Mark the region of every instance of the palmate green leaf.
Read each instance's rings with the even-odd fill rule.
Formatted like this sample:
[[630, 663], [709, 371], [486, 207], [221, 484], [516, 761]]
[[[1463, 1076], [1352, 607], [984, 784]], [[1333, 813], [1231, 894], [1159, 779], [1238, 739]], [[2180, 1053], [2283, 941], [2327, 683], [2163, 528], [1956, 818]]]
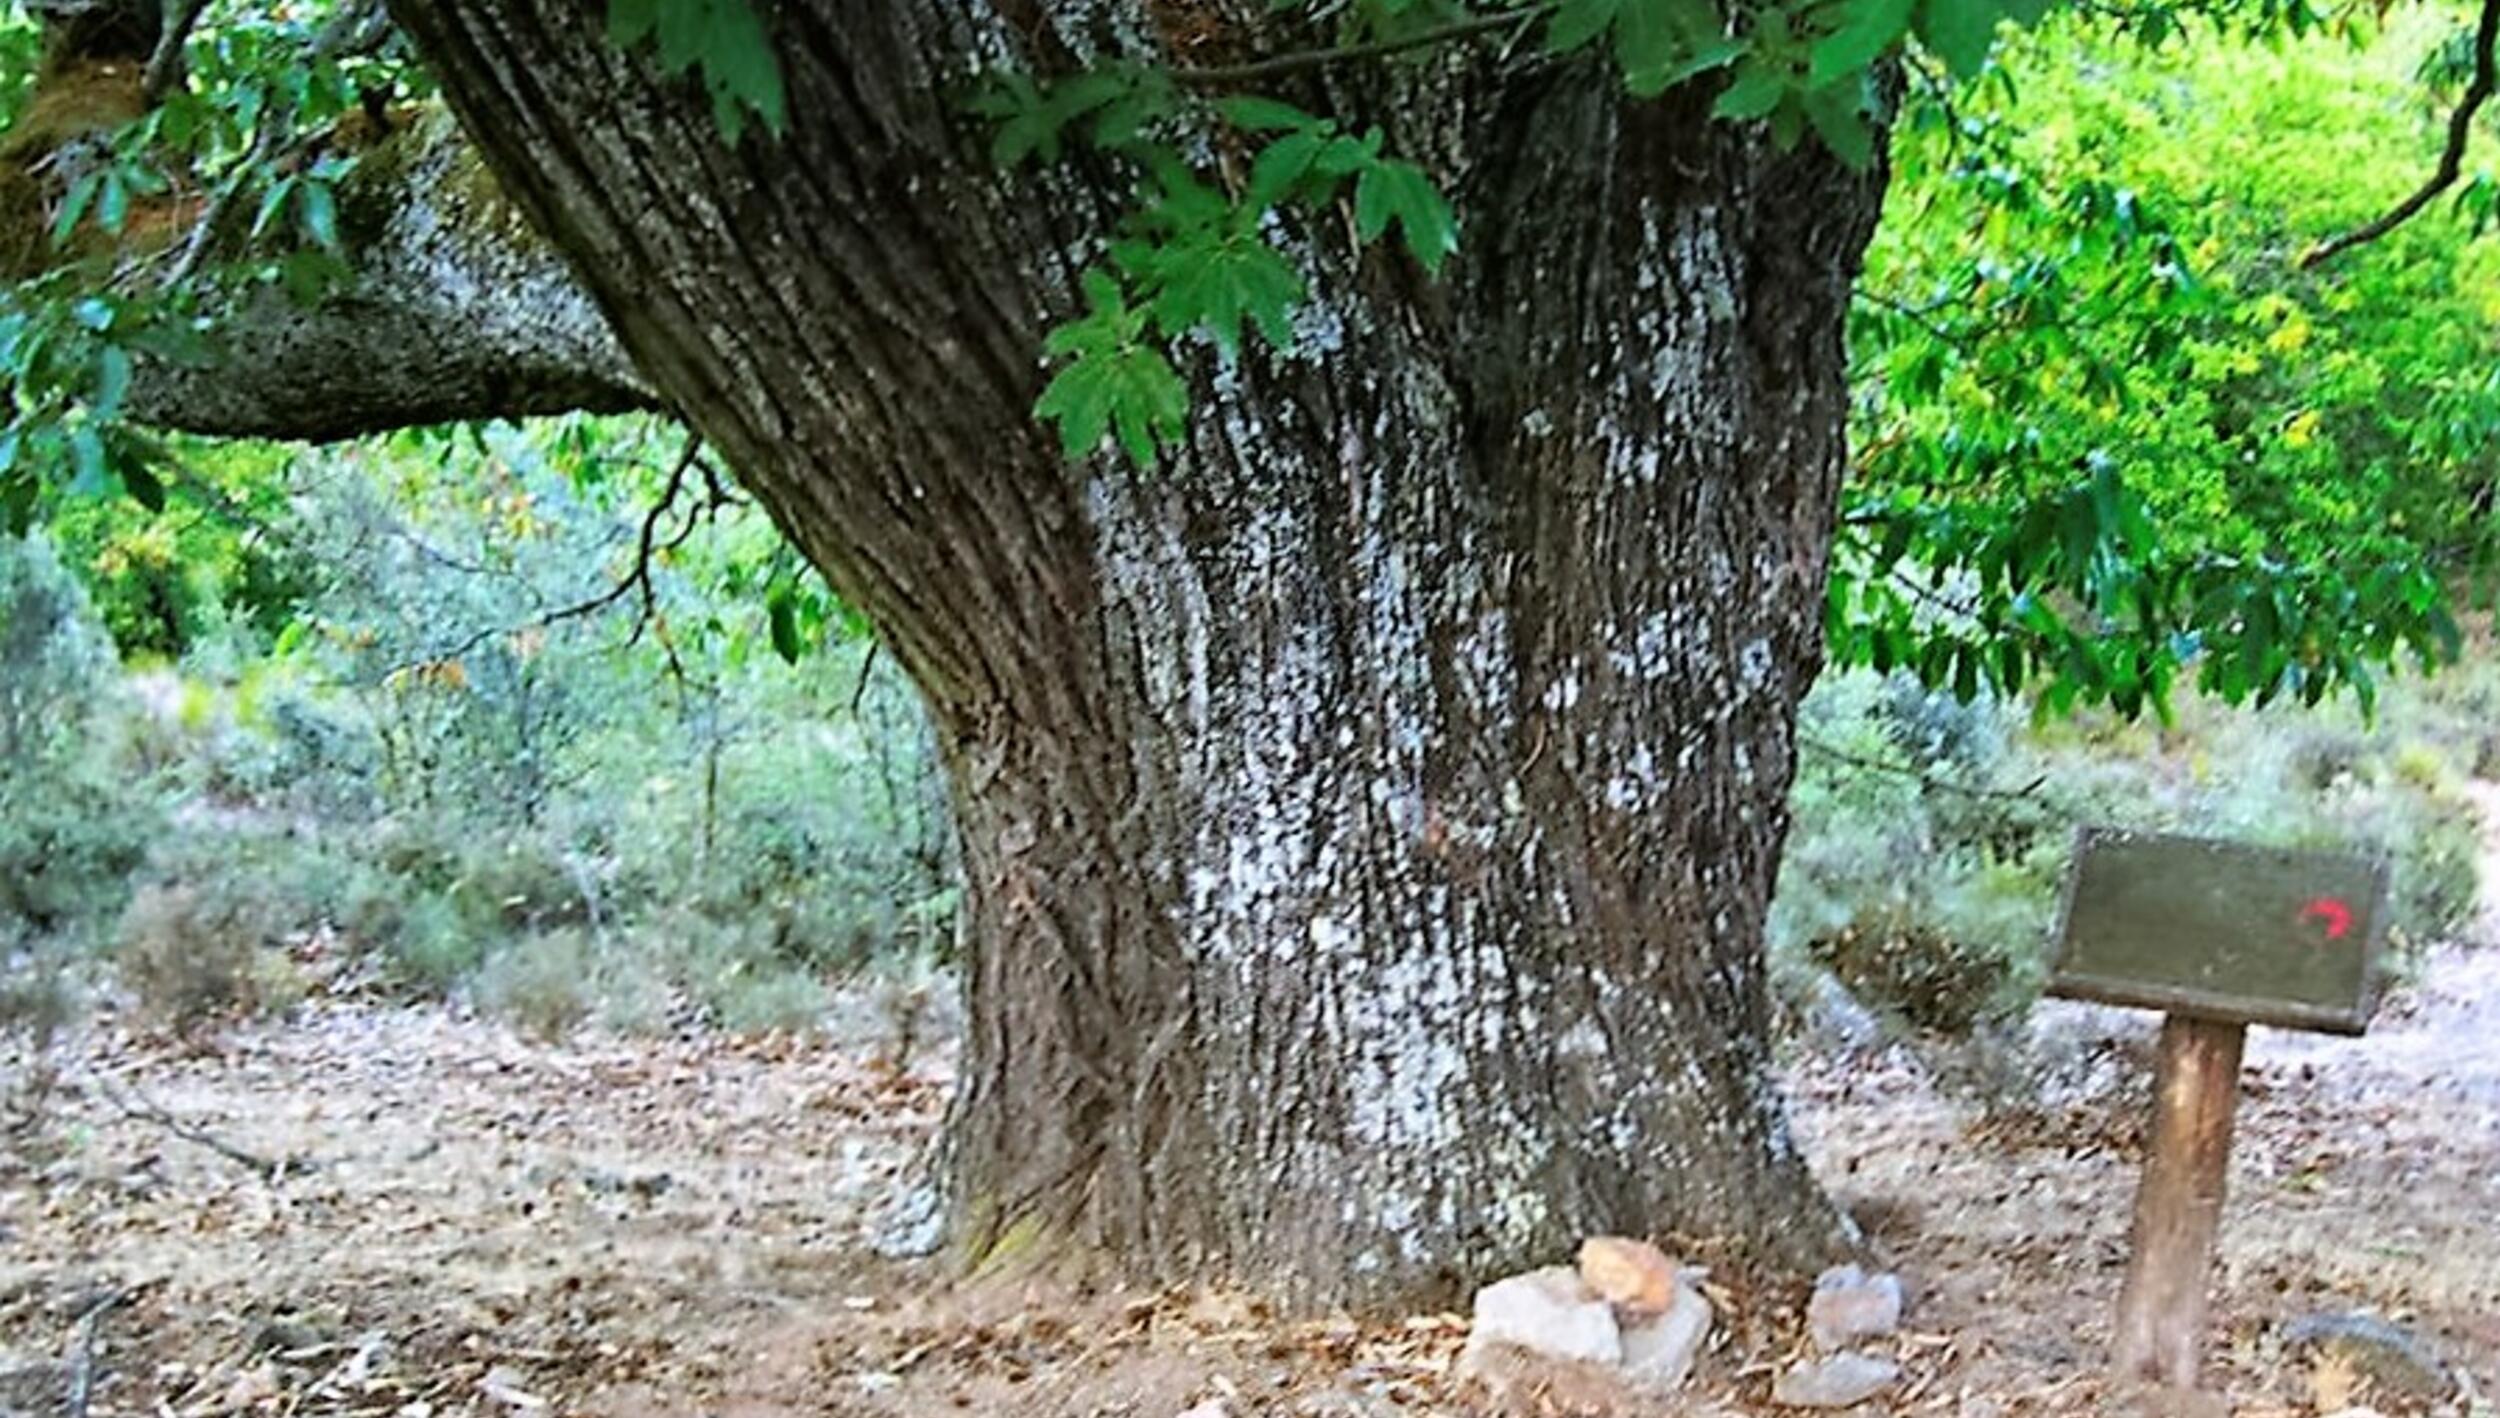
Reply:
[[1616, 22], [1624, 0], [1562, 0], [1554, 9], [1547, 24], [1544, 38], [1546, 51], [1550, 54], [1566, 53], [1585, 46], [1611, 28]]
[[1808, 93], [1803, 100], [1804, 109], [1818, 136], [1834, 154], [1853, 167], [1864, 168], [1872, 161], [1875, 136], [1860, 96], [1862, 81], [1856, 84], [1842, 83]]
[[660, 66], [671, 76], [699, 68], [724, 137], [734, 145], [742, 137], [748, 117], [758, 118], [775, 135], [787, 131], [787, 100], [779, 62], [752, 0], [608, 0], [607, 29], [610, 40], [621, 48], [632, 48], [655, 39]]
[[1114, 432], [1122, 448], [1141, 466], [1150, 465], [1162, 443], [1177, 441], [1184, 432], [1188, 403], [1186, 388], [1162, 351], [1147, 344], [1133, 344], [1084, 354], [1054, 377], [1035, 404], [1036, 415], [1059, 428], [1063, 455], [1073, 460], [1086, 456], [1098, 448], [1106, 432]]
[[1250, 320], [1271, 344], [1281, 348], [1292, 344], [1290, 312], [1306, 295], [1303, 280], [1277, 251], [1252, 233], [1238, 233], [1216, 240], [1172, 248], [1164, 261], [1162, 283], [1152, 308], [1162, 332], [1173, 336], [1194, 328], [1205, 329], [1228, 358], [1238, 356], [1242, 324]]
[[1242, 205], [1251, 212], [1262, 212], [1285, 203], [1312, 169], [1329, 138], [1316, 128], [1291, 131], [1267, 145], [1254, 160]]
[[608, 33], [611, 42], [621, 48], [630, 48], [648, 37], [657, 25], [665, 0], [610, 0], [608, 15]]
[[1997, 27], [2005, 12], [2000, 0], [1918, 0], [1912, 26], [1919, 42], [1942, 59], [1954, 74], [1968, 78], [1980, 71], [1993, 44]]
[[1044, 353], [1050, 357], [1083, 356], [1107, 353], [1133, 342], [1143, 330], [1143, 316], [1130, 309], [1126, 293], [1117, 279], [1102, 270], [1088, 270], [1080, 280], [1087, 299], [1088, 315], [1053, 328], [1045, 338]]
[[1625, 0], [1614, 25], [1615, 54], [1629, 92], [1638, 98], [1654, 97], [1700, 73], [1721, 66], [1745, 52], [1747, 45], [1726, 35], [1724, 20], [1713, 0]]
[[1720, 118], [1739, 120], [1762, 118], [1774, 112], [1792, 90], [1791, 76], [1785, 71], [1767, 62], [1754, 61], [1741, 66], [1734, 80], [1715, 102], [1713, 112]]
[[1812, 46], [1807, 82], [1809, 89], [1820, 89], [1864, 72], [1884, 53], [1906, 35], [1911, 16], [1913, 0], [1845, 0], [1840, 26]]
[[[787, 132], [787, 100], [779, 63], [760, 19], [744, 0], [716, 0], [713, 26], [700, 60], [718, 112], [725, 103], [729, 115], [751, 112], [777, 137]], [[740, 136], [734, 118], [721, 119], [733, 146]]]
[[1217, 99], [1215, 106], [1218, 112], [1234, 126], [1253, 132], [1281, 132], [1316, 127], [1321, 122], [1315, 116], [1291, 104], [1254, 95], [1238, 95]]
[[1357, 179], [1355, 199], [1356, 234], [1366, 242], [1378, 239], [1393, 222], [1402, 230], [1409, 249], [1428, 272], [1436, 273], [1458, 244], [1456, 220], [1446, 200], [1422, 169], [1411, 163], [1391, 158], [1365, 169]]

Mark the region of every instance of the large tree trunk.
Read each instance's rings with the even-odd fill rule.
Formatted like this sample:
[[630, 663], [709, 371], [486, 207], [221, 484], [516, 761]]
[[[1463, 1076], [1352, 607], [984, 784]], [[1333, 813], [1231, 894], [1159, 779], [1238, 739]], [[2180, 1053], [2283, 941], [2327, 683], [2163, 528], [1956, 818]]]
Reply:
[[1631, 103], [1600, 67], [1459, 53], [1306, 81], [1305, 104], [1374, 121], [1450, 185], [1466, 225], [1462, 255], [1436, 284], [1391, 250], [1352, 251], [1335, 221], [1292, 236], [1313, 285], [1299, 352], [1222, 369], [1201, 349], [1188, 445], [1157, 472], [1062, 460], [1032, 416], [1041, 339], [1118, 214], [1121, 183], [1095, 163], [1018, 179], [989, 167], [980, 130], [947, 104], [976, 61], [1053, 64], [1091, 37], [956, 6], [794, 0], [770, 9], [792, 96], [789, 137], [728, 147], [697, 93], [611, 45], [583, 0], [406, 0], [396, 8], [512, 194], [572, 260], [642, 368], [715, 444], [912, 672], [935, 714], [964, 834], [972, 1031], [950, 1134], [949, 1197], [976, 1253], [1042, 1243], [1164, 1273], [1225, 1273], [1305, 1302], [1403, 1299], [1561, 1252], [1592, 1229], [1726, 1234], [1792, 1262], [1829, 1250], [1842, 1231], [1790, 1143], [1768, 1074], [1761, 928], [1784, 830], [1794, 705], [1818, 666], [1825, 559], [1842, 456], [1844, 298], [1880, 201], [1881, 177], [1707, 118], [1707, 96]]

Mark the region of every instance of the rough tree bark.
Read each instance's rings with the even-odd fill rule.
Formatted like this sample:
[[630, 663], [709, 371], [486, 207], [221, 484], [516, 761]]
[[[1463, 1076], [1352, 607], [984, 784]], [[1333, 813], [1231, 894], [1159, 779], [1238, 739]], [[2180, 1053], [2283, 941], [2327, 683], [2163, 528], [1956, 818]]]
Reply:
[[790, 134], [726, 145], [699, 90], [610, 45], [591, 0], [395, 0], [394, 8], [510, 196], [569, 262], [650, 387], [700, 429], [916, 678], [935, 718], [963, 832], [971, 1033], [949, 1136], [946, 1195], [970, 1251], [1076, 1254], [1161, 1274], [1222, 1273], [1303, 1303], [1404, 1301], [1564, 1251], [1588, 1230], [1721, 1233], [1790, 1263], [1825, 1255], [1846, 1229], [1806, 1175], [1768, 1077], [1761, 927], [1784, 831], [1794, 705], [1818, 667], [1823, 585], [1842, 452], [1844, 300], [1879, 205], [1883, 178], [1707, 118], [1706, 94], [1635, 104], [1597, 64], [1499, 60], [1490, 48], [1294, 76], [1283, 96], [1387, 131], [1451, 190], [1466, 226], [1462, 253], [1439, 282], [1325, 221], [1288, 236], [1312, 283], [1297, 351], [1224, 366], [1198, 349], [1188, 445], [1151, 475], [1103, 459], [1068, 465], [1032, 415], [1042, 338], [1120, 214], [1125, 179], [1096, 160], [1006, 176], [952, 96], [983, 67], [1063, 68], [1113, 50], [1169, 64], [1292, 41], [1255, 0], [1187, 7], [1188, 46], [1158, 30], [1181, 6], [767, 3], [790, 94]]
[[[1188, 447], [1156, 474], [1062, 461], [1031, 415], [1041, 338], [1117, 216], [1119, 181], [1089, 166], [1011, 179], [949, 96], [985, 65], [1059, 66], [1111, 47], [1175, 63], [1150, 6], [769, 5], [794, 117], [786, 140], [725, 145], [698, 93], [607, 42], [582, 0], [405, 0], [394, 7], [512, 195], [567, 254], [648, 376], [715, 444], [916, 677], [937, 720], [964, 834], [972, 1033], [951, 1131], [950, 1198], [975, 1252], [1039, 1242], [1171, 1271], [1220, 1270], [1308, 1302], [1400, 1299], [1561, 1251], [1589, 1229], [1727, 1232], [1788, 1261], [1827, 1252], [1843, 1228], [1806, 1176], [1767, 1078], [1761, 928], [1784, 830], [1794, 704], [1818, 666], [1824, 567], [1842, 458], [1844, 300], [1880, 202], [1881, 177], [1706, 119], [1706, 97], [1632, 104], [1599, 68], [1460, 53], [1301, 81], [1311, 107], [1383, 124], [1449, 183], [1469, 224], [1457, 271], [1438, 285], [1326, 223], [1293, 238], [1314, 285], [1298, 352], [1223, 369], [1202, 353]], [[1193, 7], [1193, 38], [1258, 47], [1259, 5]]]

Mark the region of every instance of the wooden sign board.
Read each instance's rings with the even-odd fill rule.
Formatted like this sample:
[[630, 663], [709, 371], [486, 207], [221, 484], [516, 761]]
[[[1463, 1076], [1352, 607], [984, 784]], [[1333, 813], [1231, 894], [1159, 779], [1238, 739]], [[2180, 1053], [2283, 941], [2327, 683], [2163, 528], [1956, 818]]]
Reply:
[[2049, 993], [2194, 1017], [2359, 1035], [2376, 1004], [2376, 973], [2387, 924], [2388, 869], [2384, 861], [2359, 856], [2278, 849], [2176, 836], [2087, 828], [2080, 831], [2063, 907]]

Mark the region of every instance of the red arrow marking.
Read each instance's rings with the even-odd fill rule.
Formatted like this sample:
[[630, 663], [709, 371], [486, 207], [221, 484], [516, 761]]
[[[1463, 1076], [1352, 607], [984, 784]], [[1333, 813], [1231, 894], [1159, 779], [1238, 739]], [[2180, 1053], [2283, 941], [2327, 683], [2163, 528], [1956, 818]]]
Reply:
[[2352, 924], [2353, 912], [2346, 903], [2331, 897], [2321, 897], [2308, 902], [2299, 915], [2304, 922], [2314, 917], [2325, 922], [2327, 940], [2338, 940], [2348, 933]]

